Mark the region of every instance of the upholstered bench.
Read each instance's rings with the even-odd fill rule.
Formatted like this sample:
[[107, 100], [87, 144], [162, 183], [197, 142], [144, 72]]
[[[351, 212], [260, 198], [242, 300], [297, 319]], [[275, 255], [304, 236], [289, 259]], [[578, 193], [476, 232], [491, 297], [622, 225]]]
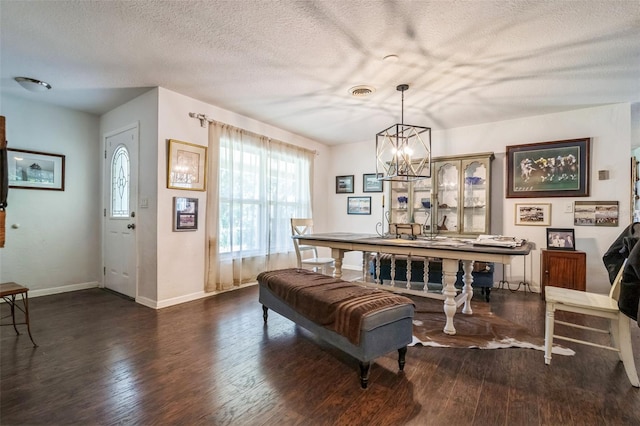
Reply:
[[263, 306], [263, 317], [266, 324], [269, 308], [318, 336], [325, 341], [355, 358], [359, 361], [360, 371], [360, 382], [363, 389], [367, 387], [371, 360], [395, 350], [399, 353], [398, 363], [400, 371], [404, 368], [407, 346], [412, 340], [412, 321], [414, 314], [414, 306], [411, 299], [382, 290], [372, 288], [302, 269], [285, 269], [275, 271], [263, 272], [258, 275], [259, 291], [259, 301]]
[[[484, 296], [487, 303], [490, 301], [490, 293], [493, 286], [494, 268], [494, 263], [475, 262], [472, 273], [473, 281], [473, 288], [479, 288]], [[438, 259], [429, 259], [428, 283], [434, 287], [441, 286], [442, 282], [442, 262]], [[424, 257], [412, 257], [411, 268], [411, 282], [420, 283], [424, 283]], [[391, 254], [384, 253], [380, 255], [380, 283], [391, 280]], [[407, 271], [407, 256], [400, 255], [396, 255], [395, 260], [395, 281], [406, 281]], [[374, 282], [376, 278], [376, 268], [377, 258], [375, 254], [371, 254], [369, 264], [369, 272]], [[461, 264], [457, 273], [455, 285], [458, 289], [463, 287], [463, 275], [464, 275]]]

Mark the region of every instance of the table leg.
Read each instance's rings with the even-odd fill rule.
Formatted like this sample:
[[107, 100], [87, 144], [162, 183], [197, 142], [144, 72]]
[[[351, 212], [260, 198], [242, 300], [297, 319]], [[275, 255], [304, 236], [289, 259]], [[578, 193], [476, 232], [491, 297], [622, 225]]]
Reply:
[[452, 259], [443, 259], [443, 293], [445, 297], [444, 306], [444, 312], [446, 316], [446, 322], [443, 332], [450, 335], [455, 335], [456, 331], [453, 323], [453, 319], [457, 308], [455, 298], [457, 292], [455, 286], [455, 282], [457, 277], [458, 265], [458, 260]]
[[340, 279], [342, 276], [342, 268], [343, 258], [344, 252], [341, 250], [332, 248], [332, 256], [334, 259], [334, 278], [336, 278]]
[[465, 299], [464, 306], [462, 310], [463, 314], [472, 314], [471, 300], [473, 296], [473, 287], [472, 289], [473, 278], [472, 274], [474, 261], [466, 260], [462, 261], [464, 275], [463, 276], [463, 280], [464, 284], [463, 289], [463, 294], [465, 295]]

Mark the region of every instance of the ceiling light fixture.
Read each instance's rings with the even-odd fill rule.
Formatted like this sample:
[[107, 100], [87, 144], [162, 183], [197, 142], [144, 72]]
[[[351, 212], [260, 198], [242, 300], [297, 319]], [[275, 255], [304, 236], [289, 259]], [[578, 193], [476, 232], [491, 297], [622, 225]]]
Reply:
[[409, 88], [409, 84], [401, 84], [395, 88], [402, 93], [402, 105], [401, 122], [390, 127], [376, 134], [376, 173], [382, 173], [382, 180], [407, 182], [431, 177], [431, 128], [404, 124], [404, 92]]
[[15, 77], [15, 81], [19, 83], [24, 89], [34, 92], [43, 92], [48, 90], [52, 88], [51, 85], [43, 81], [31, 78], [25, 77]]
[[349, 91], [350, 94], [355, 97], [365, 97], [375, 92], [375, 88], [371, 86], [365, 85], [359, 85], [350, 88]]

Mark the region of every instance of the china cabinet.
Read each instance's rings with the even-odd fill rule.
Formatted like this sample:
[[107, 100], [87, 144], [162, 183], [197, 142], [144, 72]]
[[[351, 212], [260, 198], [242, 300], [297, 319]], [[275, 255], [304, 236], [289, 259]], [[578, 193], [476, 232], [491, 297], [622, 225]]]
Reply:
[[431, 178], [418, 180], [413, 182], [391, 182], [390, 189], [391, 202], [389, 219], [391, 223], [419, 223], [423, 225], [423, 235], [467, 236], [471, 237], [490, 233], [490, 201], [491, 163], [494, 157], [492, 152], [459, 156], [433, 157], [431, 165]]

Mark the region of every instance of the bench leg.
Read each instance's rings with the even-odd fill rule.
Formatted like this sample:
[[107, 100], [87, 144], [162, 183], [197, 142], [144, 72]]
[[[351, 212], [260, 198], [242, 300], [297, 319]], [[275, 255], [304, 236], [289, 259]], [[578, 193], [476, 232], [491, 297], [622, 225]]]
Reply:
[[407, 351], [407, 346], [405, 346], [397, 350], [399, 355], [398, 359], [399, 371], [403, 371], [405, 364], [405, 359]]
[[366, 389], [368, 384], [370, 368], [370, 362], [359, 362], [360, 372], [360, 376], [361, 388]]
[[262, 307], [263, 311], [263, 317], [264, 323], [267, 323], [268, 315], [268, 309], [267, 307], [263, 305]]

